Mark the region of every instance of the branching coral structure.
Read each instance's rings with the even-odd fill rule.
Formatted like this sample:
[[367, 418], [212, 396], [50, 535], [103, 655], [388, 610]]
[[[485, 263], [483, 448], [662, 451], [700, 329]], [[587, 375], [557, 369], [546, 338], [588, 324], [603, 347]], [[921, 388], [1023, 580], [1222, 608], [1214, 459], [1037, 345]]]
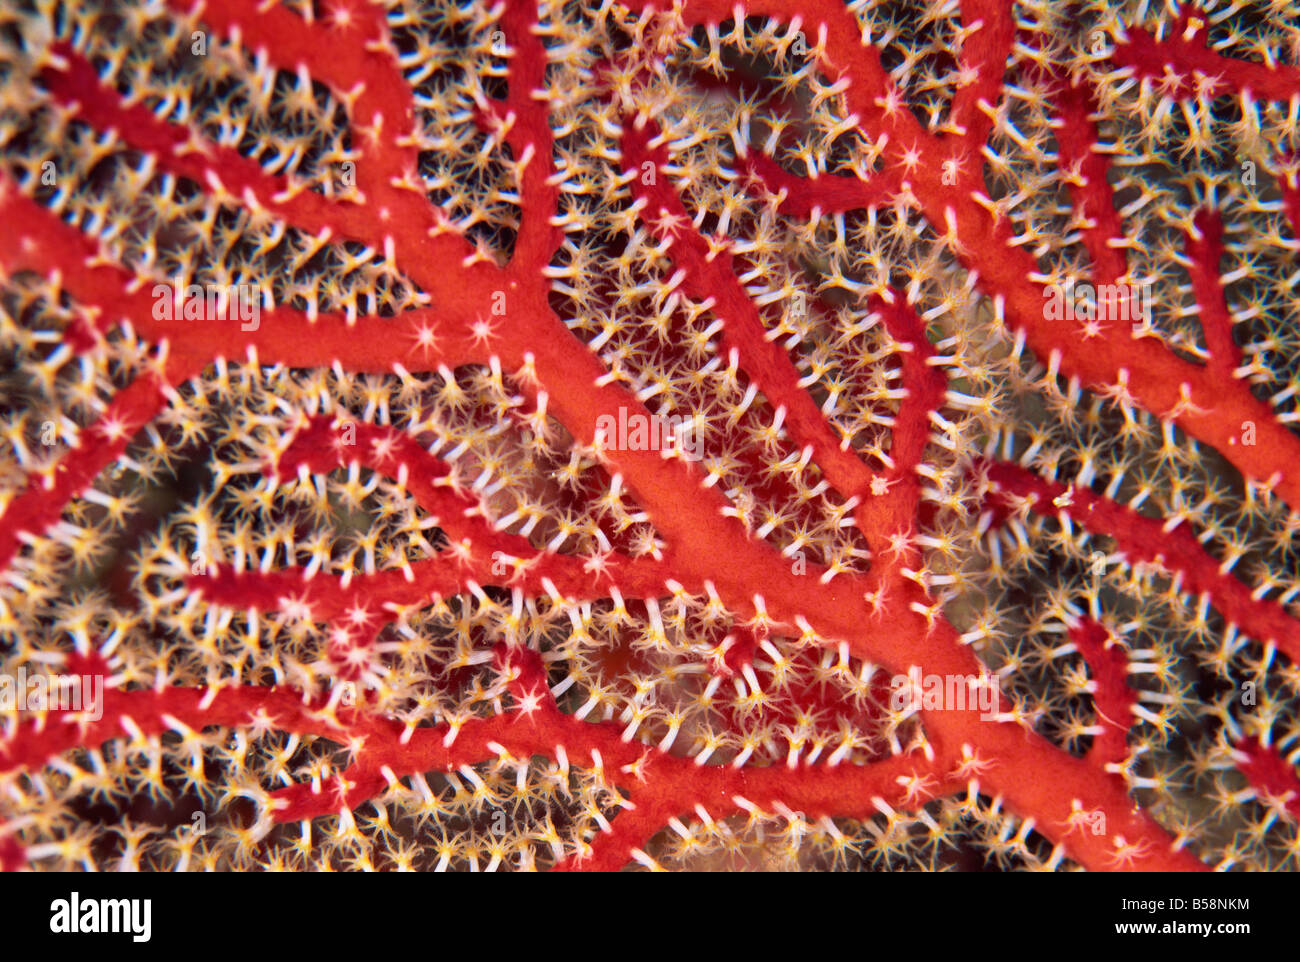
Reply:
[[747, 0], [465, 0], [21, 0], [0, 10], [0, 855], [5, 869], [715, 869], [1294, 870], [1300, 866], [1300, 513], [1300, 7], [1289, 1]]

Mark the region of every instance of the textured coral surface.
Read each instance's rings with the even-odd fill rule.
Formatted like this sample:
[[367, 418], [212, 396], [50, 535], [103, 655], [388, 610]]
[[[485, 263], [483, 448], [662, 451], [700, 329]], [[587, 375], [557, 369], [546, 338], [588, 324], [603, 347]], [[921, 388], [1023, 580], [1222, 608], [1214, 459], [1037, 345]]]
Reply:
[[[0, 7], [0, 857], [5, 869], [1296, 869], [1300, 864], [1300, 567], [1300, 7], [1294, 2], [748, 0], [566, 0], [291, 0], [15, 0]], [[104, 685], [93, 707], [18, 703], [19, 680], [74, 677]]]

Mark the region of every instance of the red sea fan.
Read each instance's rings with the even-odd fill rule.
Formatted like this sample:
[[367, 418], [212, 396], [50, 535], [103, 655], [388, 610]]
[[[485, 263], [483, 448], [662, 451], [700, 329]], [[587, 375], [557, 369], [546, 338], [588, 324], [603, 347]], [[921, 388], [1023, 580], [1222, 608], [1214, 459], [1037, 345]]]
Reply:
[[1294, 3], [1012, 2], [515, 2], [20, 2], [0, 12], [0, 333], [4, 444], [0, 451], [0, 856], [7, 868], [733, 868], [1296, 869], [1300, 852], [1297, 581], [1300, 216], [1300, 10]]

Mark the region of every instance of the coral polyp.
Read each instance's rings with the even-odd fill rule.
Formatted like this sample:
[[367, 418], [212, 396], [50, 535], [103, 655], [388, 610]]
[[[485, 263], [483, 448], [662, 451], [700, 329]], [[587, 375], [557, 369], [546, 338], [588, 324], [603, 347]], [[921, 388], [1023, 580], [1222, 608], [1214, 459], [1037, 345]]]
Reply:
[[1300, 186], [1300, 7], [1284, 2], [840, 2], [311, 0], [20, 0], [0, 11], [0, 854], [5, 869], [274, 870], [718, 869], [1295, 870], [1300, 853], [1297, 368]]

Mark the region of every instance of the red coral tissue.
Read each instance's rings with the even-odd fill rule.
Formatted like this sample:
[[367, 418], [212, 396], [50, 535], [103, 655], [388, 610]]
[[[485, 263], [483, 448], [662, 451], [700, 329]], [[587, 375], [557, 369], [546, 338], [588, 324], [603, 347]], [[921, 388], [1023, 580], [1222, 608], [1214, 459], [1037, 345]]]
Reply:
[[15, 0], [0, 12], [0, 858], [9, 869], [1289, 869], [1300, 867], [1300, 543], [1300, 9], [1293, 1], [885, 0], [566, 0]]

